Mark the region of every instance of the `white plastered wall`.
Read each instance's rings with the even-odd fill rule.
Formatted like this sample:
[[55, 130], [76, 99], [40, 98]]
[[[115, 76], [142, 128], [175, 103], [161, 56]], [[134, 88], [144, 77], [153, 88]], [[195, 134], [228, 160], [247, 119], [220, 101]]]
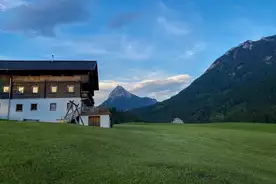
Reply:
[[[71, 99], [72, 102], [72, 100], [77, 104], [81, 104], [81, 99], [79, 98], [47, 98], [45, 99], [12, 99], [10, 103], [10, 120], [20, 120], [18, 121], [25, 119], [38, 120], [42, 122], [60, 122], [60, 119], [63, 119], [67, 112], [67, 102], [68, 104]], [[16, 112], [16, 105], [18, 104], [22, 104], [23, 106], [23, 111], [21, 112]], [[56, 103], [56, 111], [50, 111], [50, 104], [52, 103]], [[31, 104], [37, 104], [38, 106], [36, 111], [31, 111]]]
[[8, 119], [8, 112], [9, 100], [7, 99], [0, 99], [0, 119]]
[[[111, 124], [110, 117], [109, 115], [100, 115], [100, 127], [103, 128], [111, 128]], [[88, 126], [89, 116], [81, 116], [84, 123], [84, 125]], [[93, 116], [98, 116], [96, 115], [90, 115]]]

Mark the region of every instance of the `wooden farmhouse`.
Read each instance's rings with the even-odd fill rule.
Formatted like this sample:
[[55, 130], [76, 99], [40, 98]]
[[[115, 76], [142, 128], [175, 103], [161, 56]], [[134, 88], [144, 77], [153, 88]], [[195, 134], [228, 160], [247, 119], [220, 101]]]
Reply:
[[23, 121], [54, 122], [60, 122], [73, 123], [94, 126], [109, 128], [111, 127], [110, 116], [108, 109], [98, 108], [94, 107], [94, 92], [99, 90], [98, 70], [96, 61], [67, 61], [63, 60], [35, 61], [20, 61], [11, 60], [7, 61], [0, 61], [0, 119]]

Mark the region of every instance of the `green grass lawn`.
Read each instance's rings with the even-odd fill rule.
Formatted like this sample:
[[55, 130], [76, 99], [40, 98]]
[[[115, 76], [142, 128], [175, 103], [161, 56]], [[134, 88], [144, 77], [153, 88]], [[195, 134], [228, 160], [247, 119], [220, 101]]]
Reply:
[[164, 183], [169, 184], [178, 183], [223, 183], [227, 184], [234, 183], [251, 184], [256, 183], [265, 184], [276, 183], [276, 125], [262, 124], [226, 124], [182, 125], [156, 124], [133, 124], [117, 125], [112, 129], [105, 129], [62, 124], [20, 123], [1, 121], [0, 126], [0, 183], [17, 184], [46, 183], [50, 184], [59, 183], [69, 184], [73, 183], [80, 184], [116, 183], [121, 184], [135, 183], [140, 184], [155, 184]]

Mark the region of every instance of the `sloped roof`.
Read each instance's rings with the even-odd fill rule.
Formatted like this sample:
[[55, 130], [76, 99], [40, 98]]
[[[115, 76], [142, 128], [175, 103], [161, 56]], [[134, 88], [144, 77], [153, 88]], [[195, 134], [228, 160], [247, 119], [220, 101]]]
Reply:
[[111, 115], [111, 113], [108, 108], [102, 107], [98, 106], [100, 107], [96, 107], [88, 108], [86, 109], [81, 112], [81, 115], [86, 116], [105, 115]]
[[99, 90], [99, 83], [98, 74], [97, 61], [73, 60], [53, 60], [55, 61], [49, 60], [0, 60], [0, 75], [19, 75], [26, 76], [32, 75], [36, 76], [43, 75], [80, 75], [85, 74], [85, 75], [89, 74], [90, 80], [94, 90]]
[[93, 61], [73, 60], [53, 60], [55, 61], [49, 60], [0, 60], [0, 70], [4, 71], [15, 70], [30, 70], [28, 71], [35, 70], [68, 70], [75, 71], [77, 70], [82, 71], [80, 70], [88, 71], [92, 71], [97, 69], [97, 61]]

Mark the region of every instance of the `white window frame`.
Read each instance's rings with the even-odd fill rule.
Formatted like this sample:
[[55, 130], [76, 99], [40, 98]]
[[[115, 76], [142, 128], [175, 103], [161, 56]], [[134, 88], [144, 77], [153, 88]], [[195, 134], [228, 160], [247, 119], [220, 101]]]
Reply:
[[[38, 104], [31, 104], [30, 111], [37, 111], [38, 109]], [[36, 105], [36, 109], [34, 110], [32, 110], [32, 105]]]
[[[57, 103], [50, 103], [50, 111], [56, 111], [57, 107]], [[52, 108], [52, 105], [55, 105], [55, 108]]]
[[[16, 104], [16, 109], [15, 107], [16, 112], [23, 112], [23, 104]], [[18, 106], [21, 105], [22, 106], [22, 110], [17, 110], [17, 106]]]
[[71, 103], [69, 101], [67, 104], [67, 109], [68, 111], [71, 106]]

